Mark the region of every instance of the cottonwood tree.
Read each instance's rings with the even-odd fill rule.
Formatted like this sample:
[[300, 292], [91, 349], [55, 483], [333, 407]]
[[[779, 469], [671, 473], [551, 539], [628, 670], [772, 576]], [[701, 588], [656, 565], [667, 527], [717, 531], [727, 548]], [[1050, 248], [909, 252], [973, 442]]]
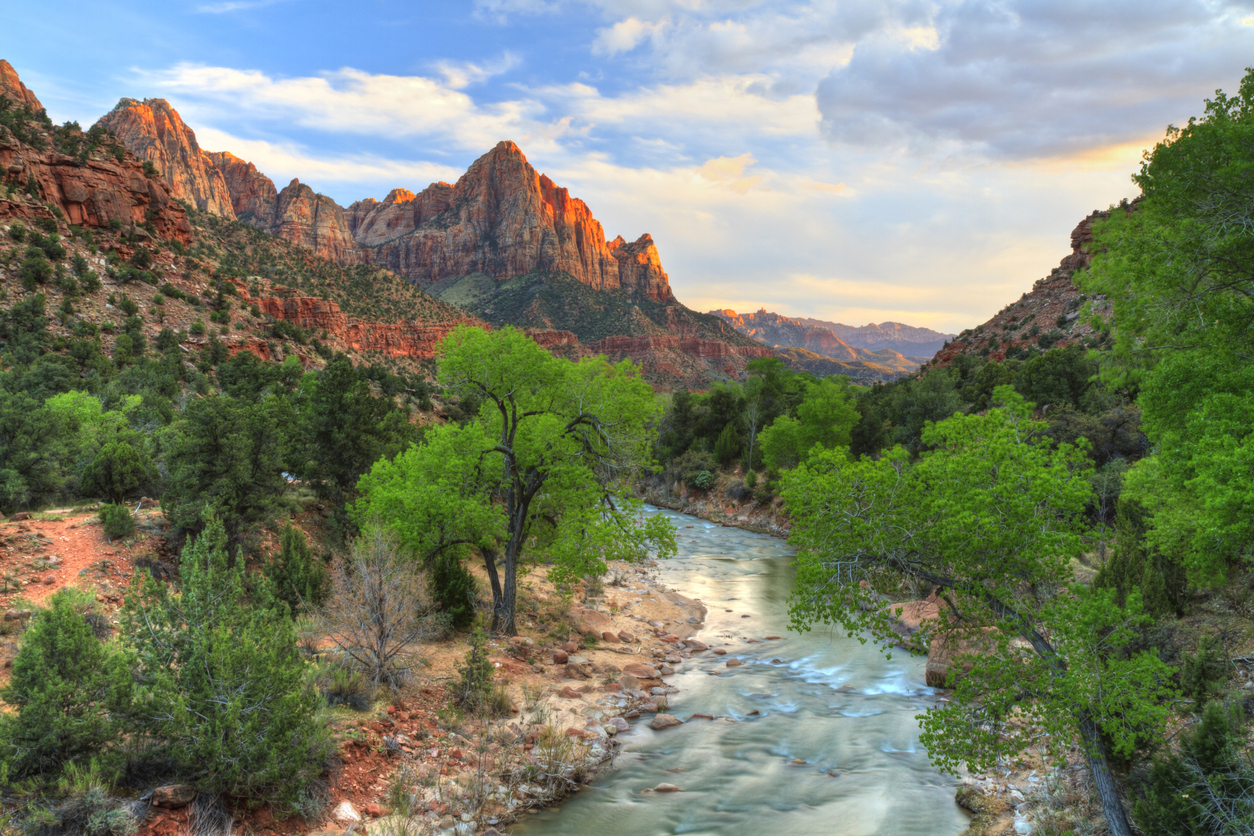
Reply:
[[1219, 92], [1207, 102], [1205, 116], [1174, 129], [1149, 153], [1134, 180], [1144, 196], [1131, 212], [1114, 208], [1108, 220], [1095, 226], [1097, 252], [1090, 272], [1075, 277], [1084, 290], [1109, 296], [1118, 326], [1115, 359], [1104, 372], [1113, 383], [1138, 383], [1145, 430], [1156, 452], [1138, 463], [1128, 475], [1126, 492], [1152, 513], [1147, 539], [1165, 553], [1179, 556], [1194, 583], [1218, 584], [1229, 561], [1254, 558], [1254, 481], [1250, 477], [1254, 460], [1254, 284], [1254, 71], [1248, 71], [1235, 97]]
[[808, 630], [815, 622], [840, 625], [849, 632], [887, 643], [893, 638], [892, 621], [876, 593], [895, 590], [907, 579], [937, 587], [945, 604], [932, 631], [957, 651], [954, 666], [971, 669], [956, 682], [954, 702], [921, 715], [922, 738], [934, 761], [943, 768], [989, 769], [1001, 755], [1039, 743], [1059, 759], [1073, 742], [1082, 745], [1113, 834], [1132, 836], [1118, 789], [1108, 765], [1109, 747], [1130, 756], [1139, 735], [1153, 735], [1164, 723], [1167, 668], [1154, 654], [1125, 652], [1141, 617], [1139, 595], [1131, 595], [1122, 609], [1111, 591], [1089, 591], [1073, 584], [1069, 560], [1083, 552], [1082, 516], [1092, 493], [1084, 450], [1065, 444], [1051, 446], [1043, 423], [1029, 420], [1030, 408], [1010, 387], [999, 387], [994, 396], [1003, 405], [984, 415], [957, 416], [925, 428], [922, 441], [933, 449], [912, 465], [907, 452], [899, 447], [878, 458], [850, 461], [845, 450], [818, 451], [786, 477], [783, 493], [794, 525], [791, 541], [799, 547], [797, 583], [790, 607], [794, 628]]
[[[526, 556], [534, 548], [552, 561], [549, 577], [561, 583], [604, 572], [607, 560], [640, 560], [652, 547], [665, 557], [675, 552], [673, 530], [663, 517], [642, 518], [639, 504], [624, 491], [640, 470], [651, 465], [652, 429], [660, 411], [652, 390], [629, 361], [613, 366], [601, 356], [574, 362], [553, 356], [515, 328], [490, 331], [465, 326], [450, 333], [440, 346], [439, 377], [445, 388], [481, 402], [480, 411], [466, 426], [432, 434], [420, 448], [376, 469], [362, 484], [362, 506], [408, 537], [425, 537], [423, 549], [475, 544], [483, 557], [493, 592], [493, 631], [515, 634], [516, 584]], [[405, 484], [435, 502], [423, 511], [394, 497]]]

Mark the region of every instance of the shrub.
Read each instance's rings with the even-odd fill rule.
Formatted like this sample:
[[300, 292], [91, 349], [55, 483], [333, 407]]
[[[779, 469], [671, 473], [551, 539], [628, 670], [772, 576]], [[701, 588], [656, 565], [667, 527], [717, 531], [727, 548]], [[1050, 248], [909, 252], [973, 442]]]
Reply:
[[1140, 796], [1133, 804], [1134, 819], [1146, 836], [1176, 836], [1180, 834], [1217, 834], [1227, 836], [1250, 833], [1254, 827], [1254, 762], [1242, 751], [1243, 721], [1239, 705], [1228, 707], [1212, 701], [1207, 706], [1196, 729], [1183, 735], [1179, 751], [1156, 758], [1147, 775], [1132, 782], [1134, 793]]
[[328, 574], [325, 566], [312, 552], [303, 533], [288, 523], [282, 530], [280, 551], [266, 564], [266, 573], [273, 584], [276, 595], [287, 604], [294, 615], [309, 608], [321, 606], [326, 597], [328, 585]]
[[199, 336], [203, 336], [206, 332], [206, 327], [202, 320], [198, 319], [191, 324], [189, 331], [192, 335]]
[[34, 291], [38, 285], [45, 284], [52, 279], [54, 272], [51, 264], [39, 250], [28, 252], [19, 269], [18, 274], [24, 288], [28, 291]]
[[153, 265], [154, 261], [153, 256], [151, 251], [143, 247], [138, 247], [129, 261], [130, 265], [142, 271], [147, 270]]
[[732, 423], [727, 423], [717, 438], [714, 449], [714, 456], [721, 467], [727, 467], [739, 456], [742, 446], [738, 435]]
[[75, 609], [73, 593], [63, 589], [51, 596], [49, 608], [36, 614], [13, 664], [11, 680], [0, 695], [17, 713], [0, 717], [0, 746], [10, 777], [55, 774], [73, 760], [104, 756], [107, 745], [118, 738], [119, 727], [116, 718], [130, 704], [131, 676], [124, 655], [111, 645], [97, 641], [87, 620]]
[[108, 795], [105, 783], [91, 771], [81, 776], [76, 775], [67, 794], [52, 809], [32, 808], [22, 822], [22, 831], [28, 836], [132, 836], [139, 826], [131, 812], [131, 801], [121, 798], [112, 798]]
[[1183, 695], [1194, 700], [1200, 706], [1219, 693], [1225, 675], [1225, 662], [1218, 642], [1212, 636], [1203, 636], [1199, 641], [1194, 653], [1185, 655], [1179, 670], [1180, 689]]
[[429, 589], [434, 602], [440, 611], [447, 614], [449, 626], [453, 629], [467, 629], [474, 621], [477, 592], [474, 578], [457, 555], [445, 551], [434, 560], [429, 573]]
[[99, 515], [106, 538], [111, 542], [116, 539], [123, 538], [132, 535], [135, 529], [133, 517], [127, 506], [118, 504], [107, 504], [100, 507]]
[[358, 665], [373, 684], [400, 685], [419, 661], [409, 653], [410, 646], [428, 635], [433, 628], [431, 616], [434, 607], [429, 603], [426, 580], [417, 572], [411, 559], [401, 552], [395, 536], [376, 525], [369, 525], [353, 544], [348, 555], [337, 561], [332, 570], [330, 595], [319, 614], [323, 627], [347, 659]]
[[321, 694], [329, 706], [344, 705], [356, 711], [365, 712], [371, 708], [374, 689], [360, 671], [355, 668], [339, 664], [331, 664], [321, 671], [316, 680]]
[[11, 239], [16, 242], [22, 242], [26, 236], [26, 227], [20, 222], [15, 221], [9, 228], [8, 232]]
[[209, 515], [204, 532], [184, 547], [180, 562], [181, 596], [170, 596], [162, 585], [148, 577], [127, 599], [124, 615], [125, 631], [136, 650], [145, 678], [141, 688], [145, 710], [139, 730], [160, 743], [183, 776], [195, 776], [198, 788], [210, 792], [226, 792], [290, 806], [321, 773], [331, 748], [328, 732], [319, 715], [319, 696], [306, 682], [306, 665], [297, 648], [295, 626], [264, 583], [248, 593], [244, 560], [228, 561], [225, 528], [217, 518]]
[[470, 648], [466, 655], [464, 665], [458, 665], [459, 680], [455, 687], [455, 700], [457, 704], [471, 711], [487, 717], [499, 716], [508, 710], [508, 698], [501, 687], [497, 686], [493, 679], [494, 666], [489, 657], [486, 636], [481, 627], [476, 626], [470, 636]]
[[145, 160], [142, 165], [143, 174], [151, 178], [158, 176], [158, 172], [154, 164], [151, 160]]
[[716, 481], [716, 476], [710, 471], [704, 470], [698, 472], [692, 476], [690, 483], [696, 490], [706, 491], [710, 490], [714, 485]]
[[752, 491], [756, 489], [758, 484], [758, 474], [754, 470], [749, 470], [744, 477], [744, 483], [745, 487]]
[[[113, 504], [105, 507], [126, 509], [122, 502], [152, 482], [156, 476], [151, 460], [145, 451], [126, 441], [110, 441], [102, 446], [100, 450], [84, 471], [80, 479], [80, 490], [86, 493], [105, 496]], [[101, 517], [106, 526], [106, 534], [111, 537], [104, 509], [102, 508]], [[125, 536], [130, 533], [129, 529], [115, 536]], [[126, 518], [131, 519], [128, 512]]]

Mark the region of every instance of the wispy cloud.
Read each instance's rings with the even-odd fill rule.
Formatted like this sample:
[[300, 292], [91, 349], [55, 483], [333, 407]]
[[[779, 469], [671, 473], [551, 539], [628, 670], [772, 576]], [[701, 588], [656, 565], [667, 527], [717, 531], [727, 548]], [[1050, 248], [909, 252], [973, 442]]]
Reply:
[[266, 7], [282, 3], [289, 2], [289, 0], [224, 0], [220, 2], [197, 5], [195, 12], [203, 14], [223, 14]]

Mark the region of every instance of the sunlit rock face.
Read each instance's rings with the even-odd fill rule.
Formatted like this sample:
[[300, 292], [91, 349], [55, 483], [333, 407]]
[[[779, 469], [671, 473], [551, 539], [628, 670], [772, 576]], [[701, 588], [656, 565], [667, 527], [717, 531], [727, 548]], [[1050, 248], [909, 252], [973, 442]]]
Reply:
[[222, 175], [230, 197], [235, 217], [241, 221], [268, 232], [274, 228], [278, 207], [278, 192], [273, 182], [258, 170], [254, 164], [237, 157], [229, 152], [208, 152], [208, 158]]
[[177, 112], [165, 99], [146, 99], [142, 102], [124, 97], [112, 111], [100, 120], [100, 124], [112, 130], [140, 161], [152, 162], [173, 197], [187, 201], [201, 210], [232, 219], [236, 217], [225, 180], [206, 152], [200, 149], [194, 133], [182, 120]]
[[473, 163], [455, 185], [437, 182], [418, 194], [396, 189], [383, 201], [361, 201], [350, 206], [347, 214], [356, 241], [368, 248], [367, 260], [422, 283], [479, 272], [499, 280], [532, 272], [565, 272], [591, 287], [604, 290], [622, 289], [660, 302], [674, 299], [656, 247], [648, 234], [629, 244], [620, 237], [607, 242], [602, 226], [592, 215], [587, 205], [534, 169], [514, 142], [504, 141]]
[[[145, 176], [139, 162], [131, 155], [119, 162], [110, 155], [81, 159], [53, 150], [46, 136], [44, 150], [27, 145], [6, 128], [0, 126], [0, 178], [13, 185], [20, 185], [38, 195], [38, 200], [0, 200], [0, 219], [32, 219], [46, 216], [46, 206], [59, 208], [68, 224], [90, 228], [117, 226], [134, 227], [148, 222], [159, 237], [189, 243], [192, 231], [183, 207], [171, 199], [169, 191], [160, 180]], [[14, 104], [40, 110], [42, 106], [34, 93], [27, 89], [8, 62], [0, 59], [0, 95]]]

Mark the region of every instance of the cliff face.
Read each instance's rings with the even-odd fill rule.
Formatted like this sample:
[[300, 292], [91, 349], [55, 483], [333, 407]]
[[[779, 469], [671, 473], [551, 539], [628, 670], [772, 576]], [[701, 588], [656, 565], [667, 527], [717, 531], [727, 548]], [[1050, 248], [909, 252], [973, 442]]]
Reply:
[[182, 120], [178, 114], [165, 99], [146, 99], [142, 102], [124, 97], [99, 123], [113, 131], [128, 149], [140, 160], [151, 162], [164, 180], [172, 196], [193, 203], [199, 210], [234, 219], [235, 215], [227, 185], [221, 173], [198, 144], [194, 133]]
[[231, 200], [234, 216], [241, 221], [268, 232], [273, 231], [278, 208], [278, 192], [273, 182], [258, 170], [254, 165], [227, 152], [207, 152], [206, 157], [222, 176]]
[[369, 248], [366, 259], [423, 284], [478, 272], [499, 280], [534, 272], [563, 272], [598, 290], [623, 290], [660, 302], [674, 299], [656, 249], [648, 234], [628, 245], [620, 238], [607, 243], [602, 226], [593, 216], [585, 203], [534, 170], [515, 143], [504, 141], [474, 163], [454, 186], [438, 182], [417, 195], [396, 190], [384, 202], [361, 202], [349, 208], [355, 240]]
[[308, 186], [294, 179], [278, 195], [272, 232], [279, 237], [285, 238], [330, 260], [343, 264], [356, 264], [362, 261], [361, 252], [353, 240], [348, 228], [344, 210], [329, 197], [316, 193]]
[[[113, 131], [134, 155], [155, 165], [174, 197], [191, 201], [201, 210], [240, 220], [342, 264], [368, 263], [384, 267], [421, 285], [479, 272], [500, 281], [533, 272], [563, 272], [598, 290], [620, 290], [655, 301], [674, 301], [655, 243], [647, 233], [629, 244], [621, 237], [607, 242], [603, 228], [584, 203], [535, 170], [515, 143], [504, 141], [475, 162], [456, 184], [434, 183], [418, 194], [396, 188], [382, 201], [367, 199], [344, 208], [295, 179], [281, 191], [253, 165], [226, 152], [203, 152], [194, 134], [165, 99], [124, 99], [99, 123]], [[15, 77], [5, 83], [28, 96]]]
[[33, 92], [27, 89], [10, 63], [6, 60], [0, 59], [0, 93], [19, 105], [27, 105], [35, 112], [42, 110], [43, 106]]
[[292, 322], [306, 329], [325, 330], [342, 344], [360, 353], [376, 351], [390, 357], [404, 357], [416, 359], [434, 358], [436, 345], [457, 325], [473, 323], [470, 319], [460, 322], [435, 324], [358, 322], [350, 321], [335, 302], [317, 298], [297, 297], [275, 298], [254, 299], [263, 314]]
[[[4, 126], [0, 126], [0, 181], [15, 187], [15, 194], [0, 201], [0, 217], [33, 219], [48, 216], [47, 204], [60, 209], [67, 223], [88, 228], [103, 228], [116, 222], [125, 227], [134, 227], [150, 221], [159, 237], [189, 243], [192, 231], [183, 208], [172, 200], [169, 193], [160, 181], [146, 177], [134, 157], [124, 156], [121, 163], [103, 147], [87, 151], [83, 134], [68, 138], [79, 151], [73, 155], [58, 151], [58, 141], [44, 123], [34, 119], [26, 123], [27, 139], [43, 148], [26, 143]], [[0, 62], [0, 94], [16, 104], [38, 104], [38, 99], [24, 87], [7, 62]]]

